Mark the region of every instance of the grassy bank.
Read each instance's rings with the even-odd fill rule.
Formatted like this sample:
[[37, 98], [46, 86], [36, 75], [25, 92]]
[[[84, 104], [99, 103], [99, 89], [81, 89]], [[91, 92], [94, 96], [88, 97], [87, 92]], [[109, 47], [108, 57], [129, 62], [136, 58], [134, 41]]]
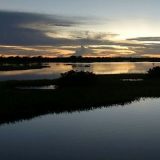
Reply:
[[[95, 83], [93, 84], [82, 86], [84, 85], [74, 86], [66, 86], [60, 87], [55, 90], [22, 90], [15, 88], [18, 86], [39, 86], [55, 84], [57, 83], [57, 80], [45, 80], [23, 81], [14, 81], [0, 82], [0, 123], [11, 122], [17, 120], [25, 119], [48, 113], [55, 113], [68, 112], [88, 110], [99, 107], [130, 103], [135, 100], [137, 100], [142, 97], [160, 97], [160, 78], [150, 78], [144, 74], [122, 74], [120, 75], [97, 75]], [[140, 81], [136, 81], [136, 79], [140, 79]]]

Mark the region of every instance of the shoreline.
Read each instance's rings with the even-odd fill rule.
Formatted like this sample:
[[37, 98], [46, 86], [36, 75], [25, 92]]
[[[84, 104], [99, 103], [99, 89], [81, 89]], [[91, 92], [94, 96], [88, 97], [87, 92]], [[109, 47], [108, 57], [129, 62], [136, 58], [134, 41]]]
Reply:
[[87, 63], [104, 62], [154, 62], [160, 62], [160, 58], [148, 57], [77, 57], [73, 56], [69, 57], [54, 57], [56, 58], [43, 57], [37, 56], [39, 57], [0, 57], [0, 63], [9, 63], [13, 64], [28, 63], [47, 63], [51, 62], [60, 63]]
[[38, 69], [49, 68], [49, 66], [47, 65], [39, 64], [35, 64], [30, 63], [26, 64], [10, 64], [4, 65], [6, 64], [0, 64], [0, 71], [16, 71], [27, 70]]

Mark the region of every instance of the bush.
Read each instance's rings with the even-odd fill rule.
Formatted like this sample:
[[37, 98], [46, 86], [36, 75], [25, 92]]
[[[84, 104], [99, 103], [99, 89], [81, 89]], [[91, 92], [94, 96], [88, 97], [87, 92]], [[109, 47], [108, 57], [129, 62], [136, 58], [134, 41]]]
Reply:
[[58, 79], [57, 84], [60, 86], [68, 86], [83, 85], [90, 85], [94, 83], [95, 83], [96, 78], [95, 74], [91, 73], [92, 72], [88, 72], [80, 71], [82, 72], [74, 71], [73, 70], [62, 74], [61, 73], [61, 77]]
[[160, 67], [159, 66], [155, 66], [157, 67], [154, 67], [148, 70], [148, 75], [151, 77], [159, 77], [160, 79]]

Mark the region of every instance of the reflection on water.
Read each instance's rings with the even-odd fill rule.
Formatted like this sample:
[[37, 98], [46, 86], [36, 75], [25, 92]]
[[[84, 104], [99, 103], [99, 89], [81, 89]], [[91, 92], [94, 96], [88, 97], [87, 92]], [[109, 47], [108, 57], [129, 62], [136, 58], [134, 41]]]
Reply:
[[108, 108], [103, 108], [85, 112], [75, 112], [71, 114], [63, 113], [65, 114], [52, 114], [33, 119], [34, 120], [19, 122], [14, 124], [4, 125], [0, 127], [0, 157], [4, 160], [17, 160], [21, 159], [26, 160], [30, 159], [31, 160], [71, 160], [111, 160], [149, 160], [153, 159], [156, 160], [160, 159], [159, 149], [160, 139], [160, 106], [159, 108], [160, 99], [148, 99], [143, 101], [133, 103], [128, 105]]
[[143, 79], [122, 79], [122, 81], [131, 82], [143, 81]]
[[56, 88], [56, 86], [54, 85], [51, 85], [47, 86], [43, 86], [31, 87], [33, 86], [27, 87], [17, 87], [17, 89], [26, 90], [55, 90]]
[[[71, 70], [86, 71], [92, 72], [96, 74], [110, 74], [129, 73], [145, 73], [149, 68], [153, 67], [153, 63], [149, 62], [141, 62], [136, 63], [128, 62], [121, 62], [117, 63], [92, 63], [91, 64], [85, 63], [68, 63], [49, 63], [50, 67], [51, 68], [46, 68], [30, 70], [18, 71], [14, 71], [0, 72], [0, 80], [6, 80], [19, 79], [17, 80], [26, 79], [50, 79], [57, 78], [61, 75], [60, 74]], [[160, 66], [160, 63], [154, 63], [155, 66]]]
[[30, 70], [16, 71], [0, 72], [0, 80], [22, 80], [26, 79], [24, 80], [31, 79], [51, 79], [58, 78], [62, 72], [66, 72], [72, 69], [72, 66], [66, 65], [62, 63], [63, 64], [59, 63], [58, 64], [56, 63], [50, 63], [50, 68], [46, 68]]

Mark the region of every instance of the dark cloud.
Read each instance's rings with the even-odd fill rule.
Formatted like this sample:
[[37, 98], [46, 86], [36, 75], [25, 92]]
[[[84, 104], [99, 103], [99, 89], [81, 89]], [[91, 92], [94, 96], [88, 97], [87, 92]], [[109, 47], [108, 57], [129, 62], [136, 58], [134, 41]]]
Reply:
[[[0, 14], [0, 21], [1, 19], [0, 28], [0, 44], [7, 45], [47, 45], [52, 44], [66, 43], [67, 39], [56, 39], [46, 36], [44, 30], [48, 27], [50, 26], [55, 27], [70, 27], [78, 24], [82, 22], [79, 22], [75, 19], [57, 16], [44, 15], [40, 14], [29, 13], [13, 12], [7, 12], [1, 11]], [[45, 27], [42, 30], [41, 26]]]
[[[104, 38], [107, 38], [112, 37], [117, 35], [115, 34], [107, 33], [96, 33], [85, 31], [87, 32], [82, 32], [78, 31], [75, 33], [74, 31], [70, 33], [71, 37], [69, 38], [57, 38], [56, 34], [61, 34], [60, 32], [66, 31], [65, 30], [65, 29], [70, 27], [82, 24], [88, 24], [89, 22], [86, 18], [82, 18], [78, 17], [78, 19], [75, 17], [65, 17], [53, 15], [46, 15], [31, 13], [14, 12], [10, 12], [0, 11], [0, 21], [1, 19], [0, 28], [0, 44], [3, 45], [52, 45], [57, 46], [70, 45], [93, 45], [108, 44], [112, 43], [112, 42], [108, 40], [104, 40]], [[47, 32], [52, 33], [54, 33], [55, 36], [50, 37], [46, 35]]]
[[92, 49], [82, 46], [76, 50], [74, 56], [83, 56], [89, 54], [93, 54], [94, 52]]
[[[139, 44], [133, 44], [125, 42], [114, 42], [110, 40], [112, 38], [116, 36], [117, 36], [117, 34], [107, 33], [95, 33], [87, 31], [78, 31], [75, 33], [74, 31], [70, 32], [71, 37], [69, 38], [60, 38], [56, 36], [54, 36], [50, 37], [46, 35], [46, 32], [56, 33], [57, 31], [60, 35], [62, 30], [62, 32], [67, 28], [78, 25], [83, 24], [85, 25], [89, 23], [89, 19], [88, 21], [87, 18], [65, 17], [53, 15], [46, 15], [31, 13], [11, 12], [7, 12], [1, 11], [0, 14], [0, 21], [1, 19], [0, 28], [0, 44], [3, 45], [52, 45], [57, 46], [70, 45], [113, 45], [132, 46], [136, 46]], [[57, 30], [58, 27], [58, 32]]]
[[160, 37], [136, 37], [138, 38], [127, 39], [130, 40], [143, 41], [160, 41]]
[[147, 55], [145, 56], [150, 55], [160, 55], [160, 44], [147, 44], [146, 46], [145, 44], [143, 48], [132, 48], [133, 51], [140, 56], [143, 55]]
[[98, 32], [84, 31], [79, 31], [77, 32], [73, 32], [70, 34], [74, 37], [81, 39], [85, 38], [86, 39], [94, 39], [98, 40], [107, 39], [111, 39], [117, 36], [119, 36], [119, 34], [110, 33]]

